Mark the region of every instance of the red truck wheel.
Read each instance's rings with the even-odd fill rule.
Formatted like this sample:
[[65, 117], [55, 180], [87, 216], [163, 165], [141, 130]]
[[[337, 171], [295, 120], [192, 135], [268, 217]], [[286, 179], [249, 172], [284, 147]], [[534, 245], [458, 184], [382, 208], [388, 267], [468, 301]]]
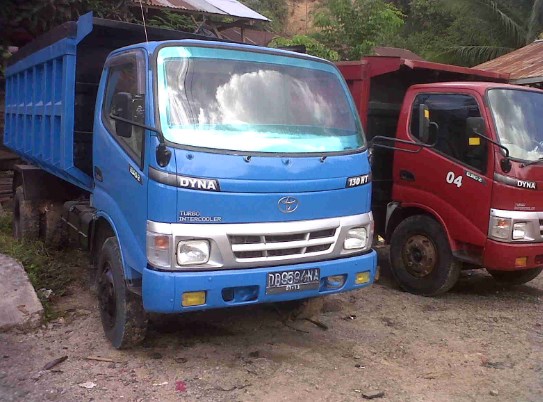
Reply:
[[416, 215], [408, 218], [401, 222], [392, 234], [390, 252], [392, 274], [403, 289], [411, 293], [427, 296], [435, 296], [446, 292], [454, 286], [458, 279], [462, 265], [455, 260], [449, 246], [448, 240], [440, 224], [430, 217], [423, 215]]
[[17, 240], [21, 240], [25, 239], [34, 240], [38, 239], [39, 235], [39, 210], [37, 206], [34, 202], [25, 199], [24, 195], [23, 186], [16, 187], [14, 198], [13, 235]]
[[99, 258], [98, 267], [98, 297], [102, 324], [106, 336], [116, 349], [125, 349], [138, 345], [145, 337], [148, 321], [140, 297], [130, 292], [126, 286], [118, 242], [115, 237], [109, 237], [103, 244]]
[[519, 285], [524, 284], [536, 278], [543, 270], [543, 268], [531, 268], [533, 269], [528, 269], [516, 271], [507, 271], [487, 270], [492, 276], [496, 281], [506, 285]]

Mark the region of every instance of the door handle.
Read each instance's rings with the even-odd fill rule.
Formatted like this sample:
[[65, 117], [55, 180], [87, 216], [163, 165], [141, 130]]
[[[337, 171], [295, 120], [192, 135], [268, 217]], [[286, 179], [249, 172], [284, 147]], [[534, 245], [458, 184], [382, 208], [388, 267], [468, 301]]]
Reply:
[[94, 176], [97, 181], [102, 182], [103, 180], [103, 175], [101, 169], [99, 167], [95, 166], [94, 169]]
[[415, 181], [415, 176], [412, 172], [405, 170], [400, 170], [400, 179], [406, 181]]

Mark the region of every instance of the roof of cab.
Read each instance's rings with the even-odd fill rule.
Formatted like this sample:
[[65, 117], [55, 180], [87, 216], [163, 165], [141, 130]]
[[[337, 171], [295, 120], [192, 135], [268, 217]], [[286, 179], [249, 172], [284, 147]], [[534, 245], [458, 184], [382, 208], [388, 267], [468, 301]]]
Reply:
[[[526, 90], [531, 91], [543, 93], [543, 90], [521, 86], [503, 83], [495, 82], [480, 82], [477, 81], [473, 82], [442, 82], [438, 83], [439, 88], [462, 89], [468, 89], [476, 91], [480, 93], [485, 93], [489, 89], [499, 88], [508, 89]], [[413, 88], [420, 89], [429, 88], [436, 89], [436, 84], [428, 83], [430, 84], [418, 84], [413, 86]]]
[[157, 49], [166, 46], [195, 46], [217, 48], [236, 50], [278, 55], [282, 56], [299, 58], [333, 64], [327, 60], [314, 56], [285, 50], [232, 42], [220, 41], [213, 41], [193, 39], [182, 39], [178, 40], [154, 41], [140, 43], [127, 46], [115, 50], [110, 54], [112, 55], [134, 49], [143, 48], [147, 50], [149, 54], [156, 53]]

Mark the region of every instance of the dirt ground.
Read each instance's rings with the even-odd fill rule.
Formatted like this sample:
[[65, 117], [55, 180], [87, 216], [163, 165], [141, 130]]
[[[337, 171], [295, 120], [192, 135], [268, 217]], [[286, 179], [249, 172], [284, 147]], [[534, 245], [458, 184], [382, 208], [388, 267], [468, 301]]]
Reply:
[[[103, 337], [95, 299], [86, 289], [75, 288], [71, 295], [56, 301], [55, 307], [63, 316], [32, 333], [0, 334], [0, 401], [194, 401], [354, 401], [385, 393], [379, 400], [402, 401], [543, 401], [543, 276], [529, 284], [511, 289], [504, 289], [483, 272], [466, 272], [453, 290], [440, 298], [424, 298], [401, 292], [389, 279], [382, 258], [383, 274], [378, 284], [366, 289], [326, 298], [317, 320], [327, 326], [326, 330], [306, 320], [287, 321], [289, 310], [283, 305], [256, 306], [173, 317], [154, 317], [148, 338], [140, 348], [128, 351], [115, 351]], [[43, 369], [47, 363], [65, 356], [66, 360], [47, 371]]]

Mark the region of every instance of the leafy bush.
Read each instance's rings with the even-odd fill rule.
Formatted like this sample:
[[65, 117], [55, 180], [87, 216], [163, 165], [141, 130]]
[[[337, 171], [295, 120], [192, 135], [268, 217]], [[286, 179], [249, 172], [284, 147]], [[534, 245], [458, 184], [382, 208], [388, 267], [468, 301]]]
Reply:
[[324, 0], [321, 7], [315, 15], [314, 25], [318, 28], [318, 32], [314, 35], [317, 40], [339, 53], [342, 59], [351, 60], [360, 59], [361, 56], [370, 54], [374, 46], [386, 44], [397, 35], [404, 23], [401, 11], [393, 5], [382, 0]]

